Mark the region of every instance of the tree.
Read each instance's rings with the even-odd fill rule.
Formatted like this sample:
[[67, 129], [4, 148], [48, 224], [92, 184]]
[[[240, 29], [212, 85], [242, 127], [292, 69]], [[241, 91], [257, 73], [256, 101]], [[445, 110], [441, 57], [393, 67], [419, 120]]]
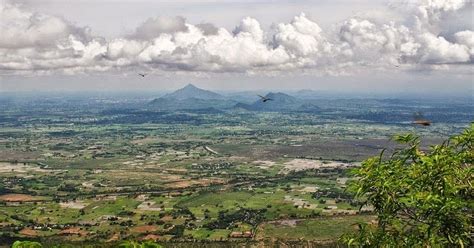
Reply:
[[31, 241], [16, 241], [12, 244], [12, 248], [41, 248], [43, 247], [40, 243]]
[[473, 225], [472, 220], [474, 192], [472, 188], [474, 152], [473, 148], [474, 132], [474, 123], [462, 133], [450, 139], [439, 145], [433, 146], [427, 151], [421, 151], [419, 137], [412, 134], [396, 136], [395, 140], [403, 144], [404, 148], [397, 150], [388, 158], [384, 158], [383, 153], [378, 157], [369, 159], [363, 162], [360, 168], [354, 170], [357, 179], [350, 187], [357, 197], [367, 205], [372, 206], [377, 217], [377, 222], [374, 226], [360, 222], [358, 234], [347, 234], [342, 237], [342, 241], [349, 245], [353, 245], [361, 247], [468, 247], [473, 245], [470, 236], [470, 229]]

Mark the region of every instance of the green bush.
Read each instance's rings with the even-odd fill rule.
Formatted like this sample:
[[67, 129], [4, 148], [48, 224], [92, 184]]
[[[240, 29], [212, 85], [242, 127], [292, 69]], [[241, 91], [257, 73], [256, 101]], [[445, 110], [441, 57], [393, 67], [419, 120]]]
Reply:
[[383, 151], [380, 157], [371, 158], [363, 162], [362, 166], [355, 170], [355, 175], [358, 179], [350, 187], [358, 199], [368, 205], [373, 207], [377, 217], [377, 223], [369, 224], [360, 222], [357, 234], [347, 234], [342, 237], [342, 241], [349, 246], [370, 247], [473, 247], [469, 229], [472, 225], [473, 193], [472, 181], [474, 173], [473, 167], [474, 155], [473, 145], [474, 135], [474, 123], [462, 133], [450, 139], [439, 145], [433, 146], [427, 151], [421, 151], [419, 137], [411, 134], [394, 137], [395, 140], [403, 144], [404, 148], [396, 151], [388, 158], [384, 160]]
[[16, 241], [12, 244], [12, 248], [41, 248], [43, 247], [40, 243], [31, 241]]

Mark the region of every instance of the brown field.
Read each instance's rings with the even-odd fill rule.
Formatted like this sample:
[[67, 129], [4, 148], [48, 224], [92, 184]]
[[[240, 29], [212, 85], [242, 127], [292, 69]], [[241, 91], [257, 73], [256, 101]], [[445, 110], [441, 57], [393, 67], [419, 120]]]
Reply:
[[132, 228], [131, 231], [131, 232], [138, 233], [142, 233], [153, 232], [159, 229], [155, 226], [151, 225], [145, 225], [143, 226], [137, 226]]
[[80, 229], [79, 227], [70, 227], [72, 228], [64, 229], [58, 234], [63, 235], [75, 235], [84, 236], [88, 234], [88, 232]]
[[18, 160], [36, 160], [40, 158], [40, 155], [36, 152], [31, 152], [14, 150], [14, 151], [5, 150], [1, 150], [0, 153], [0, 158], [11, 161]]
[[114, 242], [120, 239], [120, 235], [119, 233], [115, 233], [111, 236], [112, 237], [108, 239], [107, 242]]
[[292, 171], [298, 171], [311, 169], [328, 168], [340, 168], [344, 167], [353, 166], [352, 164], [338, 162], [330, 161], [332, 162], [326, 161], [311, 160], [305, 159], [294, 159], [285, 163], [284, 164], [284, 168], [279, 172], [284, 174], [288, 173]]
[[139, 239], [142, 240], [149, 240], [156, 241], [160, 239], [161, 237], [161, 236], [153, 234], [149, 234], [145, 236]]
[[0, 201], [13, 202], [21, 202], [36, 201], [43, 200], [39, 197], [31, 196], [32, 195], [20, 194], [6, 194], [0, 196]]
[[167, 215], [163, 217], [162, 216], [161, 220], [167, 222], [174, 220], [172, 219], [174, 218], [170, 215]]
[[69, 201], [67, 202], [61, 202], [60, 205], [63, 208], [80, 209], [82, 209], [89, 205], [82, 201]]
[[225, 182], [221, 179], [202, 179], [200, 180], [190, 180], [173, 182], [165, 184], [166, 187], [173, 188], [186, 188], [192, 186], [198, 186], [196, 185], [203, 186], [208, 186], [213, 183], [215, 183], [220, 184]]
[[31, 237], [39, 235], [37, 234], [39, 233], [35, 230], [28, 228], [24, 228], [26, 229], [22, 229], [19, 233], [22, 235], [27, 236], [31, 236]]
[[48, 170], [42, 169], [39, 167], [35, 165], [20, 163], [0, 162], [0, 173], [18, 173], [37, 172], [43, 172], [47, 173], [55, 171], [59, 171], [57, 170]]

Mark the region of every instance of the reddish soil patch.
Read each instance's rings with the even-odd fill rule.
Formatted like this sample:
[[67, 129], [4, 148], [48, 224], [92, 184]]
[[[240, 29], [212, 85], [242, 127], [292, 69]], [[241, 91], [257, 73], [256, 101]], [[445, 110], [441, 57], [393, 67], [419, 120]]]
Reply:
[[87, 232], [83, 230], [82, 230], [78, 227], [74, 227], [66, 229], [65, 229], [60, 232], [59, 234], [62, 235], [76, 235], [83, 236], [87, 235]]
[[203, 179], [199, 180], [187, 180], [171, 182], [164, 185], [167, 187], [174, 188], [186, 188], [192, 186], [198, 186], [196, 185], [203, 186], [208, 186], [214, 183], [219, 184], [221, 184], [225, 182], [224, 180], [218, 179]]
[[138, 233], [142, 233], [153, 232], [157, 230], [157, 227], [152, 225], [145, 225], [143, 226], [137, 226], [132, 228], [131, 231], [131, 232]]
[[174, 218], [170, 215], [167, 215], [163, 217], [162, 216], [161, 220], [167, 222], [174, 220], [172, 219]]
[[23, 194], [6, 194], [0, 196], [0, 201], [15, 202], [21, 202], [36, 201], [40, 200], [40, 198], [29, 195]]
[[38, 232], [35, 230], [27, 228], [23, 229], [19, 232], [19, 233], [26, 236], [38, 236]]
[[145, 236], [139, 239], [142, 240], [151, 240], [156, 241], [160, 239], [161, 237], [158, 235], [153, 234], [149, 234]]
[[116, 234], [113, 234], [111, 238], [106, 241], [108, 242], [112, 242], [117, 241], [121, 238], [120, 237], [119, 233], [114, 233]]

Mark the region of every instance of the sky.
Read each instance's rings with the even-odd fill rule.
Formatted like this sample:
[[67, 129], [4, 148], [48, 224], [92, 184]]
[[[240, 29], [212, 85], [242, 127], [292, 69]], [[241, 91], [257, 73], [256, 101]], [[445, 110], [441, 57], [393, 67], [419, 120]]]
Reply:
[[[164, 90], [175, 89], [190, 83], [213, 90], [251, 90], [274, 89], [290, 90], [307, 89], [348, 92], [398, 93], [411, 92], [435, 94], [474, 94], [474, 25], [472, 0], [291, 0], [169, 0], [165, 1], [133, 0], [0, 0], [0, 92], [13, 91], [79, 91]], [[147, 73], [144, 79], [136, 73]]]

